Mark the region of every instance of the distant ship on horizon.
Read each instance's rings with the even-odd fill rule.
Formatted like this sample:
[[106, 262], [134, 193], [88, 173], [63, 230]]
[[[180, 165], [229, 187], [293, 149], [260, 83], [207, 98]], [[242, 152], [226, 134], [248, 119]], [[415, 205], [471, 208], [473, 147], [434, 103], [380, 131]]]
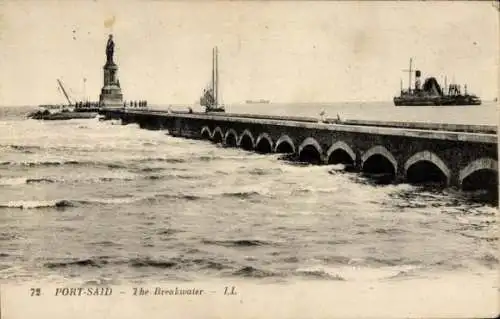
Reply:
[[397, 106], [419, 106], [442, 105], [481, 105], [481, 99], [473, 94], [468, 94], [467, 89], [467, 85], [464, 85], [464, 93], [462, 94], [460, 85], [454, 84], [448, 85], [445, 77], [444, 90], [439, 84], [435, 77], [426, 78], [426, 79], [421, 87], [421, 70], [415, 70], [415, 79], [414, 88], [411, 87], [412, 73], [412, 60], [410, 57], [410, 62], [409, 69], [404, 71], [409, 72], [409, 86], [407, 90], [404, 90], [401, 81], [400, 95], [393, 98], [394, 104]]
[[258, 100], [246, 100], [245, 103], [248, 104], [269, 104], [270, 102], [270, 100], [260, 99]]

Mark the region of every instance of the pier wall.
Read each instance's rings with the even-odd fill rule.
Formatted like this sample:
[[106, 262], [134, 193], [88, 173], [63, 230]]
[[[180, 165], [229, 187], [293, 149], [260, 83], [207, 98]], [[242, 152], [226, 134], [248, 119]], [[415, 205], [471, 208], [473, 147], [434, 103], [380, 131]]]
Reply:
[[[109, 111], [105, 114], [109, 118], [120, 118], [124, 124], [137, 122], [141, 128], [152, 129], [164, 129], [174, 136], [209, 140], [230, 147], [238, 147], [251, 151], [266, 153], [289, 153], [302, 161], [318, 164], [345, 164], [351, 170], [382, 176], [388, 181], [417, 183], [431, 181], [452, 186], [466, 188], [498, 187], [498, 163], [496, 127], [434, 124], [419, 123], [413, 128], [408, 124], [390, 122], [344, 121], [340, 124], [320, 123], [309, 118], [252, 117], [221, 113], [194, 113], [171, 113], [148, 111]], [[439, 127], [448, 129], [439, 131]]]

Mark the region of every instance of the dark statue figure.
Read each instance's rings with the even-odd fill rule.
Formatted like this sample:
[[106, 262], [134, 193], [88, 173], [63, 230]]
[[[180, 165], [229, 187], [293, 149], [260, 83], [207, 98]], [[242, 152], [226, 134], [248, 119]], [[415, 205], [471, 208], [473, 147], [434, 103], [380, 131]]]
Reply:
[[107, 63], [113, 63], [114, 46], [113, 37], [110, 33], [106, 48]]

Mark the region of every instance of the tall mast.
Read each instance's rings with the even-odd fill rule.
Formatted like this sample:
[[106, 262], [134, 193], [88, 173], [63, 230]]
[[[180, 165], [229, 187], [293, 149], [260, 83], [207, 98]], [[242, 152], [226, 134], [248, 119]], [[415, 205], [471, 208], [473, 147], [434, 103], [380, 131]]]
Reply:
[[411, 86], [412, 70], [412, 58], [410, 58], [409, 69], [409, 91], [411, 91]]
[[59, 85], [59, 86], [62, 90], [70, 106], [72, 105], [71, 101], [69, 97], [60, 80], [58, 78], [57, 81]]
[[212, 51], [212, 81], [211, 85], [212, 91], [212, 95], [215, 90], [215, 48], [213, 48]]
[[219, 99], [218, 101], [219, 95], [219, 78], [218, 59], [218, 47], [215, 47], [215, 80], [216, 78], [215, 87], [215, 102], [217, 107], [219, 104]]
[[211, 94], [213, 94], [214, 86], [214, 81], [215, 83], [214, 76], [215, 78], [214, 67], [214, 50], [212, 47], [212, 55], [211, 68], [212, 66], [211, 75], [211, 81], [210, 86]]
[[411, 86], [412, 70], [412, 58], [410, 58], [409, 67], [409, 69], [408, 70], [404, 70], [404, 71], [409, 73], [408, 93], [409, 92], [411, 92]]
[[83, 101], [87, 101], [86, 90], [86, 80], [88, 80], [84, 77], [83, 79], [84, 93]]

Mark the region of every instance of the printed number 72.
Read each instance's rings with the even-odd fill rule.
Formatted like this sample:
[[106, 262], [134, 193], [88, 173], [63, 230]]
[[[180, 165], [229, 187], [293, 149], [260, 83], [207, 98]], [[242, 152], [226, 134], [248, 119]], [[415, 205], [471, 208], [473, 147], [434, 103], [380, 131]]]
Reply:
[[31, 292], [31, 296], [40, 296], [41, 294], [41, 289], [39, 288], [32, 288], [30, 290]]

